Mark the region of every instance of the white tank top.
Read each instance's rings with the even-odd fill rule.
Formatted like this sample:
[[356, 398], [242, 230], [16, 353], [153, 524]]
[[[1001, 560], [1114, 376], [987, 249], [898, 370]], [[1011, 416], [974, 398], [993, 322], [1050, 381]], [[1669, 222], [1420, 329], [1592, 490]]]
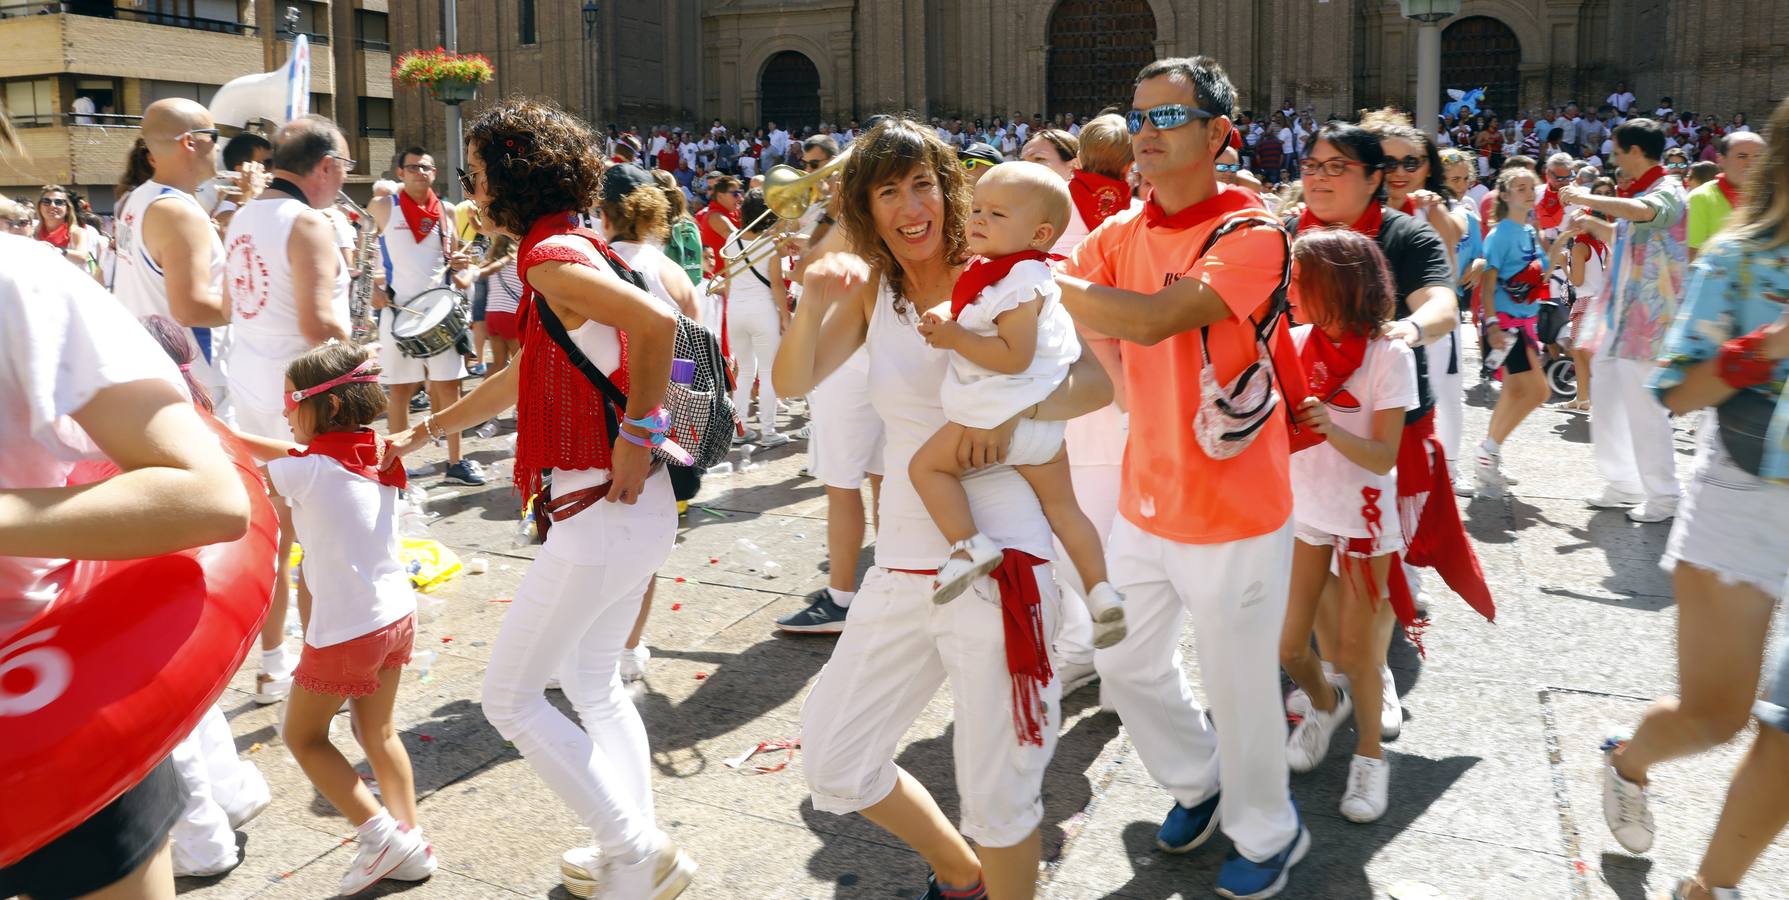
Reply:
[[[294, 221], [311, 207], [295, 198], [260, 198], [241, 207], [232, 217], [224, 241], [226, 255], [225, 272], [233, 313], [232, 338], [226, 371], [235, 401], [268, 411], [279, 411], [284, 372], [291, 361], [311, 348], [312, 343], [304, 337], [299, 324], [288, 247]], [[336, 318], [348, 322], [344, 288], [348, 274], [333, 246], [329, 252], [338, 272], [333, 292]]]
[[[869, 363], [868, 393], [871, 405], [884, 424], [883, 486], [879, 505], [880, 519], [876, 543], [876, 566], [900, 569], [928, 569], [940, 566], [948, 554], [948, 543], [936, 527], [910, 482], [907, 469], [916, 450], [947, 422], [939, 395], [949, 364], [948, 353], [928, 346], [915, 329], [919, 314], [908, 301], [905, 313], [896, 313], [892, 293], [885, 282], [878, 289], [865, 340]], [[1019, 549], [1044, 559], [1054, 558], [1051, 533], [1036, 496], [1020, 475], [1009, 466], [999, 466], [966, 475], [963, 482], [978, 528], [1001, 546]]]
[[386, 252], [391, 264], [390, 286], [395, 293], [397, 302], [401, 304], [424, 291], [446, 285], [448, 272], [443, 233], [435, 222], [420, 241], [414, 236], [403, 215], [398, 199], [394, 196], [390, 213], [382, 230]]
[[610, 244], [617, 254], [641, 275], [648, 291], [674, 310], [680, 310], [678, 303], [667, 290], [660, 275], [663, 265], [668, 259], [659, 248], [648, 243], [615, 241]]
[[[151, 204], [166, 199], [188, 202], [203, 214], [203, 210], [194, 195], [152, 180], [133, 189], [119, 206], [114, 225], [116, 263], [113, 286], [114, 295], [134, 317], [158, 315], [173, 321], [163, 270], [149, 256], [142, 239], [142, 226]], [[228, 328], [202, 329], [185, 328], [193, 354], [192, 375], [219, 400], [223, 389], [222, 358]], [[214, 229], [209, 229], [209, 287], [212, 292], [220, 291], [224, 272], [224, 247]]]
[[[773, 286], [770, 269], [767, 260], [751, 266], [749, 271], [742, 271], [729, 281], [726, 301], [733, 306], [763, 304], [775, 306]], [[738, 253], [743, 241], [747, 241], [743, 229], [735, 232], [729, 243], [729, 248]]]

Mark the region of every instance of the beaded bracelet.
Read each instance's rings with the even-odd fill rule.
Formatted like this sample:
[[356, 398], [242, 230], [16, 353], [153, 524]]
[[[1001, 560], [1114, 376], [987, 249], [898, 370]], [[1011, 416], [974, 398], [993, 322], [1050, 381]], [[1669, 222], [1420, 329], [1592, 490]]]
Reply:
[[1768, 382], [1778, 362], [1762, 354], [1762, 346], [1765, 339], [1763, 328], [1753, 332], [1725, 342], [1717, 355], [1717, 372], [1722, 381], [1732, 388], [1743, 389]]

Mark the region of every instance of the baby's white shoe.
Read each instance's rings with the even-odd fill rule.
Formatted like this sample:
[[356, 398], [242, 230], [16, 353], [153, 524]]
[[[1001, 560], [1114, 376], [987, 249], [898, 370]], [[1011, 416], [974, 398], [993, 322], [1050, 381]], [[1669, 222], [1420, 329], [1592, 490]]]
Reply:
[[1123, 597], [1107, 582], [1101, 582], [1093, 587], [1086, 596], [1085, 603], [1094, 625], [1093, 646], [1097, 649], [1104, 649], [1115, 645], [1124, 639], [1128, 632], [1123, 609]]
[[[941, 566], [934, 582], [933, 603], [938, 604], [948, 603], [962, 593], [974, 580], [988, 573], [999, 565], [1003, 557], [1003, 551], [984, 535], [979, 533], [969, 539], [952, 545], [950, 549], [952, 555]], [[968, 553], [967, 559], [954, 556], [959, 551]]]

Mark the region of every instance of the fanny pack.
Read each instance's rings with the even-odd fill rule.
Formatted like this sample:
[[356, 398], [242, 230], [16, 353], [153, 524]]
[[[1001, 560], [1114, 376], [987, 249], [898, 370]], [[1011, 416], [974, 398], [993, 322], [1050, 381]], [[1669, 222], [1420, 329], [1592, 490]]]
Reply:
[[1735, 465], [1754, 476], [1761, 476], [1766, 436], [1777, 404], [1776, 399], [1761, 392], [1747, 388], [1740, 390], [1715, 408], [1720, 442]]
[[[1200, 403], [1192, 427], [1201, 449], [1212, 459], [1230, 459], [1245, 451], [1278, 407], [1288, 385], [1276, 369], [1269, 342], [1278, 330], [1283, 330], [1289, 306], [1287, 293], [1290, 282], [1291, 240], [1284, 227], [1264, 215], [1236, 217], [1216, 228], [1197, 255], [1202, 258], [1220, 238], [1244, 227], [1266, 226], [1280, 233], [1286, 249], [1281, 279], [1271, 296], [1267, 312], [1260, 322], [1250, 318], [1258, 358], [1233, 378], [1219, 386], [1208, 345], [1209, 326], [1200, 328], [1200, 346], [1203, 363], [1200, 374]], [[1305, 379], [1301, 371], [1296, 380], [1301, 385]]]

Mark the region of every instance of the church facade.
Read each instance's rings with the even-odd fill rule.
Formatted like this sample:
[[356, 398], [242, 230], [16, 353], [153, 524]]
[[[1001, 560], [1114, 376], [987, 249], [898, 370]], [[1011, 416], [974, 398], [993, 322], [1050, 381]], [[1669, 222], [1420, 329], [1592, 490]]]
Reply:
[[[1243, 109], [1312, 108], [1318, 118], [1378, 105], [1415, 106], [1417, 26], [1388, 0], [610, 0], [458, 0], [459, 49], [491, 56], [499, 76], [481, 92], [480, 102], [516, 93], [547, 97], [603, 126], [705, 125], [718, 118], [730, 127], [805, 126], [901, 110], [928, 116], [1092, 115], [1111, 104], [1127, 104], [1135, 72], [1154, 57], [1203, 53], [1219, 59], [1237, 84]], [[1575, 100], [1596, 104], [1624, 81], [1646, 110], [1668, 95], [1677, 109], [1728, 115], [1741, 110], [1758, 123], [1789, 90], [1789, 19], [1780, 0], [1464, 0], [1461, 13], [1443, 22], [1443, 88], [1487, 88], [1487, 105], [1501, 113]], [[390, 0], [393, 52], [441, 43], [441, 0]], [[398, 143], [442, 135], [442, 108], [419, 91], [397, 92]]]

